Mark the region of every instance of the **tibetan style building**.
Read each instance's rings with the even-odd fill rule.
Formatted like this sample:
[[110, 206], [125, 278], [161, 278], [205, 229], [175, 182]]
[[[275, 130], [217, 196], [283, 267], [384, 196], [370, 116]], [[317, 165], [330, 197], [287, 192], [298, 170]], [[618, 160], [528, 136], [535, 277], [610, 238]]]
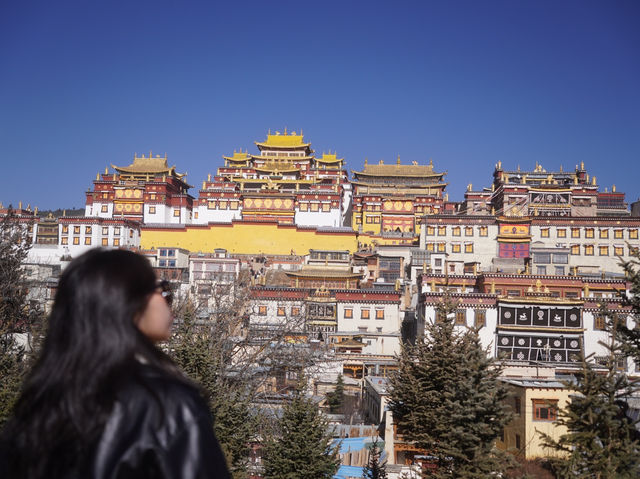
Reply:
[[352, 184], [354, 189], [352, 225], [355, 230], [377, 234], [392, 233], [405, 233], [419, 235], [420, 219], [423, 215], [444, 212], [445, 198], [444, 191], [447, 185], [443, 179], [446, 174], [435, 172], [431, 161], [428, 165], [420, 165], [415, 162], [411, 165], [402, 165], [399, 156], [396, 164], [386, 164], [382, 161], [375, 165], [369, 164], [366, 160], [363, 171], [352, 171], [353, 177]]
[[185, 180], [186, 174], [176, 173], [176, 166], [168, 166], [167, 157], [153, 156], [150, 152], [148, 157], [134, 155], [134, 162], [128, 166], [112, 166], [116, 173], [110, 174], [106, 168], [104, 174], [98, 174], [93, 183], [93, 189], [86, 192], [86, 200], [85, 215], [89, 217], [114, 218], [124, 218], [152, 224], [190, 224], [192, 219], [193, 198], [187, 193], [190, 187]]
[[469, 183], [461, 211], [470, 214], [484, 214], [491, 213], [506, 216], [547, 216], [559, 217], [571, 216], [584, 217], [607, 216], [629, 216], [624, 193], [617, 192], [614, 184], [611, 190], [599, 191], [595, 176], [590, 177], [583, 163], [575, 167], [575, 171], [564, 172], [562, 167], [557, 171], [548, 171], [537, 163], [533, 171], [523, 171], [519, 167], [514, 171], [504, 170], [500, 161], [494, 170], [492, 187], [477, 191]]
[[219, 168], [215, 177], [203, 182], [199, 195], [194, 222], [202, 224], [213, 222], [230, 222], [234, 220], [263, 221], [274, 221], [280, 224], [294, 224], [300, 226], [317, 226], [340, 227], [350, 204], [351, 194], [343, 159], [332, 153], [316, 157], [310, 143], [304, 141], [303, 134], [294, 132], [288, 133], [285, 128], [284, 134], [270, 132], [264, 142], [255, 142], [260, 153], [255, 155], [242, 150], [224, 158], [224, 167]]

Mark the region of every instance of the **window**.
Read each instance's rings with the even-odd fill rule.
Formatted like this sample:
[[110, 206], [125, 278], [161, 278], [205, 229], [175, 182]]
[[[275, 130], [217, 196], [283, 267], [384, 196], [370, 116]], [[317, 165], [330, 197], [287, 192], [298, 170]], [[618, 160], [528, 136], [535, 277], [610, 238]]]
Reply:
[[430, 252], [434, 252], [435, 248], [435, 247], [434, 243], [426, 243], [426, 251]]
[[571, 228], [571, 237], [574, 238], [580, 238], [580, 229], [578, 228]]
[[562, 276], [565, 274], [565, 270], [564, 266], [555, 266], [555, 275]]
[[458, 325], [466, 325], [466, 311], [463, 309], [458, 309], [457, 311], [456, 309], [455, 324]]
[[380, 320], [384, 319], [384, 309], [376, 309], [376, 314], [375, 318], [378, 320]]
[[541, 231], [541, 237], [545, 238], [549, 238], [550, 236], [550, 229], [548, 228], [542, 228]]
[[438, 236], [445, 236], [446, 234], [446, 226], [438, 226]]
[[519, 397], [515, 397], [514, 400], [514, 410], [515, 414], [521, 414], [521, 401]]
[[113, 242], [113, 246], [119, 246], [120, 244], [120, 239], [118, 238], [114, 238]]
[[479, 232], [480, 236], [484, 236], [484, 237], [488, 236], [488, 227], [486, 226], [481, 226], [479, 230]]
[[68, 225], [64, 225], [62, 228], [62, 232], [63, 234], [67, 234], [69, 230]]
[[311, 211], [313, 212], [317, 212], [319, 209], [319, 204], [317, 203], [311, 203], [310, 206]]
[[599, 246], [599, 255], [602, 256], [608, 256], [609, 254], [609, 247], [607, 246]]
[[560, 238], [566, 238], [566, 229], [562, 228], [558, 228], [557, 231], [557, 237]]
[[370, 310], [368, 309], [362, 309], [361, 312], [361, 319], [369, 319], [370, 317]]
[[594, 230], [593, 228], [587, 228], [585, 231], [585, 237], [588, 238], [593, 238], [595, 237]]
[[599, 330], [605, 330], [606, 328], [606, 323], [605, 316], [600, 314], [597, 314], [594, 318], [594, 329]]
[[308, 211], [308, 203], [304, 202], [300, 202], [302, 203], [299, 203], [299, 207], [300, 211]]
[[102, 238], [101, 242], [102, 246], [108, 246], [108, 238]]
[[638, 230], [636, 229], [631, 229], [633, 230], [629, 230], [629, 239], [638, 239]]
[[120, 227], [115, 227], [114, 230], [114, 234], [119, 235], [120, 233]]
[[621, 229], [618, 229], [614, 230], [614, 238], [617, 239], [622, 239], [623, 237], [623, 230]]
[[102, 227], [102, 235], [108, 235], [108, 227], [104, 226], [106, 227]]
[[521, 449], [521, 437], [519, 434], [515, 434], [515, 445], [516, 449]]
[[329, 212], [330, 210], [330, 203], [323, 203], [322, 206], [322, 211], [325, 212]]
[[544, 266], [538, 265], [536, 268], [536, 274], [539, 275], [546, 275], [546, 266]]
[[278, 306], [277, 309], [277, 316], [286, 316], [285, 307], [281, 306]]
[[609, 230], [607, 229], [601, 229], [599, 235], [599, 236], [601, 239], [605, 239], [609, 238]]
[[455, 236], [461, 236], [461, 228], [458, 226], [456, 226], [452, 228], [452, 235]]
[[80, 238], [78, 237], [74, 237], [73, 240], [73, 244], [75, 245], [79, 245], [80, 241]]
[[441, 265], [442, 267], [442, 258], [435, 258], [434, 261], [434, 266], [440, 267]]
[[108, 211], [108, 205], [102, 205], [101, 208], [101, 212], [103, 213], [107, 213]]
[[381, 220], [380, 216], [376, 216], [375, 218], [374, 216], [374, 222], [375, 224], [379, 224]]
[[571, 245], [571, 255], [579, 255], [580, 253], [580, 245], [576, 244], [572, 244], [574, 245]]
[[534, 262], [537, 263], [543, 264], [547, 264], [551, 263], [551, 254], [549, 253], [534, 253]]
[[61, 244], [64, 245], [68, 245], [68, 237], [62, 237], [61, 240]]
[[438, 243], [437, 246], [437, 252], [439, 252], [444, 253], [445, 251], [446, 243]]
[[594, 246], [592, 245], [585, 245], [585, 255], [589, 255], [590, 256], [594, 255]]
[[533, 420], [544, 421], [555, 421], [557, 418], [557, 400], [533, 399]]
[[465, 253], [473, 253], [473, 243], [466, 243], [465, 246]]
[[466, 227], [465, 228], [465, 236], [473, 236], [473, 227], [468, 226]]
[[74, 226], [74, 234], [80, 234], [80, 226]]
[[150, 206], [149, 209], [149, 214], [155, 214], [156, 212], [156, 207], [154, 206]]
[[300, 307], [292, 307], [291, 310], [291, 314], [294, 318], [299, 316], [300, 314]]
[[475, 323], [475, 327], [478, 328], [484, 327], [486, 323], [486, 311], [484, 310], [475, 310], [475, 319], [474, 317]]
[[621, 246], [614, 246], [614, 255], [617, 256], [623, 256], [624, 254], [624, 248]]
[[345, 308], [344, 311], [344, 317], [345, 319], [349, 319], [353, 318], [353, 309], [351, 308]]
[[129, 230], [129, 238], [133, 238], [133, 230]]
[[234, 200], [235, 201], [230, 201], [229, 206], [230, 204], [230, 209], [235, 210], [237, 210], [239, 202]]
[[553, 263], [560, 264], [568, 264], [568, 255], [563, 253], [556, 253], [554, 254], [553, 255]]
[[426, 236], [434, 236], [435, 234], [435, 227], [433, 226], [427, 226]]
[[174, 209], [173, 214], [174, 217], [179, 217], [180, 215], [180, 209]]
[[452, 244], [452, 252], [455, 253], [460, 253], [461, 251], [461, 246], [459, 243], [456, 243]]
[[257, 314], [261, 316], [266, 316], [267, 312], [267, 306], [265, 305], [259, 305], [258, 308], [258, 312]]

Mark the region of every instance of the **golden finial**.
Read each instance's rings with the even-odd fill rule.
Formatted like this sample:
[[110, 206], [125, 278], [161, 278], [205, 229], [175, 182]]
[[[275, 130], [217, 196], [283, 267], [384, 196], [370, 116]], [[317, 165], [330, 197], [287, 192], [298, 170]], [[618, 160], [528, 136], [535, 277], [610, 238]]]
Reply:
[[584, 161], [581, 161], [580, 168], [581, 166], [581, 170], [584, 170], [585, 169], [584, 165]]
[[27, 211], [31, 211], [31, 206], [29, 203], [27, 206]]
[[560, 172], [563, 172], [563, 167], [564, 166], [560, 165]]
[[96, 181], [100, 180], [99, 179], [99, 175], [100, 177], [99, 171], [96, 175]]
[[22, 207], [22, 201], [19, 201], [19, 208], [21, 211]]
[[384, 164], [384, 160], [382, 159], [379, 160], [379, 165], [383, 165]]
[[430, 158], [429, 165], [429, 166], [433, 167], [433, 162], [432, 158]]
[[398, 153], [397, 158], [397, 165], [400, 165], [401, 163], [400, 156]]
[[518, 173], [520, 170], [520, 166], [518, 163], [517, 168]]
[[472, 183], [469, 183], [467, 186], [467, 191], [472, 191]]
[[207, 179], [207, 181], [209, 181], [210, 183], [211, 179], [211, 175], [209, 172]]
[[206, 183], [204, 180], [202, 183], [202, 189], [204, 190], [206, 187]]
[[303, 135], [303, 131], [304, 130], [300, 129], [300, 134], [301, 138]]
[[108, 174], [108, 167], [105, 167], [105, 175]]
[[592, 185], [595, 186], [596, 186], [597, 182], [596, 184], [596, 178], [595, 174], [592, 178]]
[[36, 214], [37, 216], [38, 212], [38, 207], [36, 206], [34, 210], [34, 214]]
[[287, 133], [287, 128], [285, 125], [284, 130], [284, 134], [286, 137]]
[[368, 160], [366, 157], [364, 163], [365, 166], [368, 165]]
[[63, 209], [63, 217], [66, 217], [66, 209]]
[[495, 294], [496, 293], [495, 286], [495, 282], [491, 282], [491, 288], [490, 290], [491, 294]]

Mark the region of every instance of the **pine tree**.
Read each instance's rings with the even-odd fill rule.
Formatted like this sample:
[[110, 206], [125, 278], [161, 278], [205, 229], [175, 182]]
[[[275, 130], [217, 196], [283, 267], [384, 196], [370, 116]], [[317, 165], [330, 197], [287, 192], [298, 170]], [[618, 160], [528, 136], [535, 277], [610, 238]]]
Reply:
[[363, 478], [368, 479], [387, 479], [386, 465], [386, 461], [381, 463], [380, 459], [382, 452], [379, 442], [378, 442], [377, 437], [370, 447], [368, 463], [363, 472]]
[[627, 399], [638, 389], [637, 382], [629, 379], [623, 371], [618, 371], [617, 364], [620, 357], [620, 344], [614, 339], [617, 321], [613, 319], [608, 321], [612, 336], [610, 343], [605, 345], [608, 351], [604, 374], [596, 370], [589, 358], [582, 358], [582, 368], [575, 382], [565, 382], [566, 386], [575, 392], [566, 408], [559, 411], [558, 419], [554, 424], [567, 427], [568, 432], [556, 440], [547, 435], [542, 435], [546, 446], [562, 453], [563, 456], [552, 461], [556, 474], [562, 478], [568, 477], [601, 479], [608, 478], [635, 478], [640, 476], [640, 437], [633, 421], [627, 415]]
[[628, 293], [623, 293], [623, 299], [626, 305], [631, 307], [631, 313], [634, 317], [635, 323], [633, 327], [628, 327], [628, 325], [622, 322], [618, 326], [617, 331], [618, 337], [621, 342], [623, 351], [632, 357], [637, 365], [640, 365], [640, 251], [636, 249], [631, 252], [631, 259], [622, 263], [627, 279], [630, 284]]
[[327, 393], [327, 402], [329, 406], [331, 414], [335, 414], [340, 413], [342, 409], [344, 401], [344, 382], [342, 374], [338, 374], [336, 387], [334, 391]]
[[438, 308], [438, 320], [426, 325], [426, 335], [416, 341], [415, 345], [404, 344], [399, 359], [399, 370], [391, 379], [390, 408], [399, 431], [403, 436], [432, 457], [437, 468], [433, 477], [483, 478], [506, 469], [509, 461], [505, 454], [495, 449], [494, 444], [502, 429], [511, 420], [511, 415], [503, 401], [507, 395], [506, 386], [498, 379], [502, 369], [482, 346], [476, 330], [456, 331], [451, 313], [456, 309], [447, 293]]
[[327, 421], [313, 401], [304, 395], [304, 387], [299, 385], [294, 391], [290, 402], [285, 405], [277, 429], [275, 436], [265, 441], [263, 459], [265, 479], [305, 479], [309, 478], [320, 479], [325, 478], [329, 479], [333, 477], [339, 467], [338, 447], [331, 447], [332, 437], [328, 429]]

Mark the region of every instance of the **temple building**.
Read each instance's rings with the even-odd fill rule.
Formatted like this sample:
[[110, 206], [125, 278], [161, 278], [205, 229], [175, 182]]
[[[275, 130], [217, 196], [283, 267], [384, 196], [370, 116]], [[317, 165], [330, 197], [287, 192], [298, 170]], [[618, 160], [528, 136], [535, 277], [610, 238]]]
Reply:
[[305, 141], [302, 132], [287, 132], [286, 127], [283, 133], [268, 134], [265, 142], [255, 142], [260, 153], [255, 155], [245, 151], [235, 151], [231, 156], [224, 156], [224, 166], [218, 169], [217, 174], [203, 182], [194, 216], [194, 223], [205, 224], [212, 222], [230, 222], [234, 220], [266, 221], [303, 226], [342, 227], [351, 199], [351, 191], [343, 161], [334, 153], [325, 153], [321, 156], [316, 156], [311, 144]]
[[111, 174], [106, 167], [104, 174], [98, 174], [93, 182], [93, 189], [86, 192], [85, 216], [107, 218], [124, 218], [148, 224], [190, 224], [192, 220], [193, 197], [188, 194], [189, 185], [185, 179], [186, 174], [176, 173], [176, 166], [168, 166], [167, 157], [155, 156], [150, 151], [149, 156], [143, 155], [139, 157], [135, 154], [133, 163], [128, 166], [111, 166], [116, 172]]
[[398, 156], [396, 164], [385, 164], [382, 160], [377, 164], [370, 164], [365, 160], [363, 171], [352, 171], [353, 176], [352, 183], [354, 190], [352, 218], [352, 227], [359, 232], [370, 232], [375, 234], [394, 233], [402, 233], [418, 236], [420, 229], [420, 219], [423, 215], [444, 212], [446, 199], [444, 192], [447, 185], [443, 179], [446, 173], [435, 172], [431, 160], [429, 165], [419, 165], [415, 161], [410, 165], [402, 165]]
[[624, 193], [616, 191], [615, 185], [600, 192], [595, 176], [588, 175], [583, 162], [572, 171], [564, 171], [562, 167], [557, 171], [548, 171], [540, 164], [536, 163], [534, 170], [530, 171], [521, 170], [519, 166], [515, 171], [504, 170], [500, 161], [495, 166], [492, 187], [474, 191], [472, 184], [468, 185], [464, 201], [461, 205], [460, 212], [473, 215], [482, 214], [495, 214], [503, 216], [562, 216], [592, 217], [613, 216], [628, 216], [629, 212]]

